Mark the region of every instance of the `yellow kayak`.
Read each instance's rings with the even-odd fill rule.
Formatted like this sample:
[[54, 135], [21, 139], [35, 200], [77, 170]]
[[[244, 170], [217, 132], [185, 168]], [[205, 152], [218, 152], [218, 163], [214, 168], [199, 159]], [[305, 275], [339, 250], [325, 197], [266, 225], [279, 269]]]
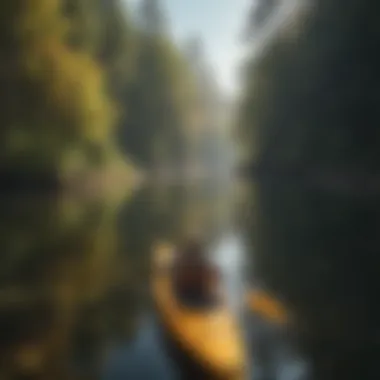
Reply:
[[271, 321], [277, 324], [285, 324], [288, 320], [288, 316], [286, 311], [284, 307], [276, 300], [264, 291], [256, 290], [251, 290], [247, 296], [247, 303], [249, 307], [252, 311], [261, 315], [266, 319]]
[[152, 290], [158, 313], [161, 322], [168, 335], [175, 341], [178, 349], [182, 351], [191, 360], [204, 369], [210, 375], [209, 379], [244, 380], [246, 358], [243, 341], [237, 322], [225, 302], [206, 310], [193, 310], [185, 307], [176, 299], [172, 284], [169, 268], [174, 258], [174, 248], [167, 245], [161, 245], [154, 250], [153, 261]]

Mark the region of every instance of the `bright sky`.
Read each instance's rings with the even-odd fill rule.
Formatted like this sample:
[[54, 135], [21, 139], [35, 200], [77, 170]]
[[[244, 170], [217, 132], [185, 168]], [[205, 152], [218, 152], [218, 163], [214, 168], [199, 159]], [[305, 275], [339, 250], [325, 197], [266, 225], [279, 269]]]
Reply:
[[[253, 0], [161, 0], [169, 19], [170, 27], [176, 39], [181, 42], [185, 39], [194, 35], [200, 35], [204, 41], [205, 46], [209, 61], [215, 70], [217, 79], [224, 90], [231, 94], [235, 93], [237, 85], [235, 72], [242, 53], [242, 44], [239, 38], [246, 20], [246, 15], [249, 4]], [[131, 0], [131, 2], [136, 2], [140, 0]]]

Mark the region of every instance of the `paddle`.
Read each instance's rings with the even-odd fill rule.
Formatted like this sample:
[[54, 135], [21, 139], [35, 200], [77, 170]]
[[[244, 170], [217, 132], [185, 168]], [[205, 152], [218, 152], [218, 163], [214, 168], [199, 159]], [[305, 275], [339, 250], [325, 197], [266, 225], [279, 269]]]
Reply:
[[246, 299], [247, 304], [249, 308], [252, 312], [257, 313], [261, 315], [265, 318], [277, 324], [285, 324], [288, 320], [288, 314], [282, 304], [267, 293], [260, 290], [256, 289], [254, 290], [249, 290]]

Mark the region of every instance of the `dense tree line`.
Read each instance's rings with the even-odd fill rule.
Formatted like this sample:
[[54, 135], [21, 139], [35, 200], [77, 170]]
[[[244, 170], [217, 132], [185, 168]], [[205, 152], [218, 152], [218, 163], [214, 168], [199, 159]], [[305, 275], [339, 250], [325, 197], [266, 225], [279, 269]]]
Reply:
[[[377, 50], [380, 40], [379, 30], [375, 25], [379, 7], [375, 2], [359, 0], [316, 0], [312, 8], [297, 8], [289, 20], [279, 26], [259, 49], [255, 43], [255, 53], [245, 67], [245, 92], [241, 107], [240, 134], [251, 157], [250, 175], [254, 180], [253, 206], [255, 210], [250, 236], [254, 236], [255, 268], [268, 287], [284, 300], [295, 317], [296, 330], [312, 359], [316, 378], [376, 378], [377, 368], [374, 352], [379, 352], [379, 345], [374, 335], [379, 326], [380, 311], [376, 300], [379, 287], [379, 250], [380, 242], [378, 238], [380, 138], [377, 125], [379, 118], [378, 86], [379, 57]], [[253, 28], [258, 36], [264, 28], [260, 22]], [[265, 18], [270, 20], [275, 8], [265, 10]]]
[[159, 159], [172, 160], [178, 158], [183, 151], [184, 133], [191, 104], [191, 94], [189, 90], [191, 84], [184, 60], [172, 44], [163, 37], [142, 33], [139, 37], [140, 48], [138, 53], [136, 71], [131, 84], [126, 90], [124, 95], [125, 103], [128, 107], [125, 125], [120, 128], [120, 140], [124, 149], [135, 157], [138, 163], [150, 167]]
[[[120, 317], [121, 309], [127, 299], [115, 303], [113, 299], [119, 290], [128, 295], [130, 278], [125, 271], [120, 270], [128, 267], [117, 250], [116, 222], [118, 206], [106, 201], [92, 200], [60, 199], [36, 197], [8, 198], [0, 201], [1, 214], [0, 223], [1, 266], [0, 277], [1, 290], [0, 303], [0, 323], [4, 330], [0, 344], [2, 356], [0, 363], [0, 375], [6, 379], [25, 378], [47, 379], [54, 378], [73, 378], [73, 373], [66, 373], [67, 363], [81, 360], [81, 365], [86, 365], [86, 360], [92, 360], [91, 365], [97, 372], [102, 362], [102, 345], [108, 333], [116, 329], [120, 336], [130, 330], [135, 311], [129, 306], [124, 312], [124, 325], [116, 327], [110, 320], [112, 311]], [[90, 358], [82, 356], [90, 352]]]
[[2, 57], [2, 63], [0, 75], [2, 104], [1, 117], [1, 142], [0, 171], [3, 175], [17, 173], [60, 176], [99, 165], [118, 156], [121, 150], [137, 164], [151, 166], [158, 156], [166, 155], [171, 160], [180, 154], [183, 141], [183, 131], [191, 105], [191, 76], [184, 58], [165, 29], [164, 23], [159, 22], [162, 16], [159, 2], [151, 0], [142, 1], [140, 15], [132, 15], [125, 3], [120, 0], [103, 1], [99, 0], [17, 0], [3, 7], [0, 34]]
[[12, 170], [29, 172], [42, 171], [51, 173], [63, 169], [67, 158], [70, 154], [79, 150], [83, 155], [78, 155], [77, 161], [84, 160], [83, 154], [89, 146], [103, 143], [107, 140], [112, 127], [115, 113], [112, 104], [104, 91], [104, 74], [85, 51], [71, 49], [66, 40], [72, 26], [61, 12], [61, 3], [57, 1], [25, 1], [19, 0], [4, 6], [2, 27], [0, 31], [2, 52], [1, 83], [2, 110], [1, 115], [1, 170], [6, 171]]
[[130, 14], [126, 3], [119, 0], [105, 1], [78, 1], [67, 0], [67, 12], [75, 23], [70, 40], [72, 45], [85, 50], [99, 63], [106, 75], [107, 90], [119, 110], [112, 142], [138, 165], [148, 168], [161, 159], [177, 160], [183, 150], [184, 139], [183, 132], [186, 127], [192, 104], [192, 77], [186, 61], [169, 33], [164, 12], [160, 0], [141, 0], [136, 14]]

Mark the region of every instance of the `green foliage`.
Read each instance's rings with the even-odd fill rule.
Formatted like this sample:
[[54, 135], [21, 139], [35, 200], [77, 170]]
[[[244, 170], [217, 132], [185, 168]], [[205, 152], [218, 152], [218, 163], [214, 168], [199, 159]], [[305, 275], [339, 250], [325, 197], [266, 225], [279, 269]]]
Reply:
[[173, 159], [178, 159], [184, 132], [189, 116], [192, 98], [191, 73], [179, 51], [167, 37], [140, 32], [139, 47], [135, 75], [125, 94], [125, 102], [127, 109], [127, 121], [120, 133], [123, 146], [141, 164], [150, 167], [160, 158]]
[[[352, 0], [346, 2], [319, 0], [313, 14], [299, 16], [280, 31], [265, 50], [248, 64], [246, 73], [248, 82], [242, 108], [241, 132], [248, 144], [252, 161], [263, 168], [268, 177], [257, 179], [254, 197], [255, 219], [249, 236], [255, 236], [255, 268], [271, 289], [284, 297], [296, 318], [296, 328], [315, 360], [316, 378], [356, 378], [376, 370], [376, 365], [370, 356], [363, 357], [363, 353], [379, 348], [371, 337], [378, 326], [380, 311], [376, 302], [379, 283], [379, 259], [377, 253], [380, 243], [376, 229], [376, 216], [379, 212], [378, 193], [378, 178], [380, 159], [380, 136], [376, 126], [379, 118], [378, 95], [378, 55], [373, 48], [380, 39], [379, 29], [375, 25], [379, 6], [368, 1]], [[297, 39], [284, 39], [290, 28], [300, 28]], [[297, 177], [289, 175], [297, 172], [301, 175]]]
[[141, 29], [147, 34], [151, 36], [160, 36], [165, 35], [167, 31], [167, 27], [163, 8], [161, 0], [141, 0], [139, 7], [139, 11], [138, 24]]
[[141, 15], [145, 21], [130, 19], [125, 4], [120, 0], [103, 1], [99, 0], [17, 0], [2, 7], [3, 22], [0, 27], [0, 39], [5, 57], [0, 72], [2, 111], [0, 115], [2, 144], [0, 162], [4, 168], [16, 168], [27, 173], [42, 170], [57, 173], [64, 177], [74, 171], [84, 171], [90, 167], [98, 166], [114, 155], [110, 152], [120, 144], [124, 152], [140, 164], [151, 166], [159, 159], [178, 161], [184, 146], [184, 133], [191, 111], [193, 99], [192, 77], [186, 63], [178, 49], [164, 32], [166, 28], [159, 3], [152, 1], [143, 2]]
[[184, 130], [191, 111], [192, 93], [192, 78], [184, 60], [178, 49], [166, 34], [165, 18], [159, 2], [148, 0], [141, 3], [139, 18], [131, 20], [128, 16], [125, 6], [120, 0], [105, 1], [82, 1], [65, 0], [65, 10], [72, 23], [68, 40], [75, 49], [84, 51], [100, 63], [105, 74], [108, 92], [118, 106], [118, 116], [116, 140], [124, 152], [140, 165], [150, 167], [158, 160], [176, 160], [183, 150], [184, 138]]
[[103, 0], [64, 0], [66, 13], [71, 22], [71, 28], [68, 37], [69, 43], [74, 47], [82, 51], [85, 51], [101, 64], [106, 76], [109, 90], [114, 97], [120, 96], [120, 92], [133, 74], [135, 58], [135, 27], [129, 17], [126, 5], [123, 1], [119, 0], [101, 1]]
[[59, 171], [68, 148], [74, 144], [83, 145], [97, 143], [108, 139], [114, 122], [114, 111], [105, 90], [103, 74], [94, 61], [86, 52], [72, 49], [66, 42], [67, 34], [70, 29], [70, 21], [61, 15], [61, 1], [55, 0], [17, 0], [5, 6], [2, 14], [6, 19], [0, 30], [1, 38], [4, 42], [5, 61], [0, 74], [2, 107], [1, 118], [2, 151], [0, 160], [3, 167], [18, 166], [32, 171], [47, 168], [52, 171]]

